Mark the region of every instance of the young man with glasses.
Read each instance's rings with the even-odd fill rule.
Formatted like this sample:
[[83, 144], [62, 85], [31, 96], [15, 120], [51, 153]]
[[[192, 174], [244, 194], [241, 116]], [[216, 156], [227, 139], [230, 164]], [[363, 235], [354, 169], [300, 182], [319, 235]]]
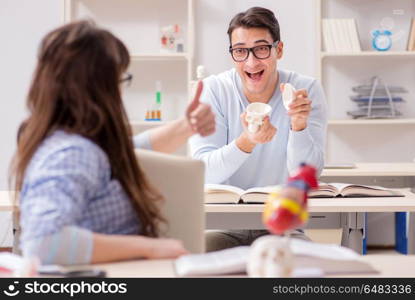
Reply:
[[[283, 43], [280, 39], [279, 24], [272, 11], [258, 7], [254, 7], [238, 14], [231, 20], [228, 30], [230, 44], [229, 51], [234, 63], [235, 68], [215, 76], [210, 76], [204, 80], [205, 87], [200, 100], [211, 105], [216, 117], [216, 132], [208, 137], [195, 136], [190, 139], [191, 148], [193, 157], [203, 160], [206, 164], [206, 182], [234, 185], [244, 189], [260, 186], [274, 185], [284, 183], [289, 173], [296, 169], [302, 161], [313, 165], [321, 172], [323, 165], [327, 118], [325, 98], [321, 86], [315, 79], [289, 71], [277, 69], [277, 63], [283, 54]], [[207, 250], [211, 251], [241, 245], [251, 244], [254, 239], [268, 233], [263, 230], [234, 230], [230, 231], [207, 231]], [[249, 133], [245, 119], [245, 109], [249, 103], [260, 102], [269, 104], [272, 108], [270, 116], [265, 118], [264, 122], [256, 133]], [[283, 104], [281, 90], [286, 82], [296, 87], [295, 98], [287, 111]], [[306, 238], [301, 231], [294, 231], [293, 236]]]

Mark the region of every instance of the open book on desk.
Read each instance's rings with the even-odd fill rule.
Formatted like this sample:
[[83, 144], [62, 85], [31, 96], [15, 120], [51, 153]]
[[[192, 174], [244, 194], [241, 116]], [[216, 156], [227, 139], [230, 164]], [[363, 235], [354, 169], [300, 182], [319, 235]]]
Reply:
[[[205, 203], [210, 204], [235, 204], [239, 203], [244, 204], [260, 204], [265, 203], [270, 193], [277, 190], [277, 186], [273, 186], [257, 187], [244, 190], [235, 186], [218, 184], [205, 184]], [[389, 189], [383, 187], [342, 183], [327, 183], [319, 182], [319, 188], [309, 191], [309, 198], [328, 198], [343, 197], [347, 198], [368, 197], [403, 197], [404, 195], [398, 191]]]
[[[352, 250], [344, 247], [332, 244], [323, 244], [300, 240], [301, 239], [291, 239], [290, 246], [294, 256], [294, 277], [308, 277], [313, 273], [318, 276], [329, 275], [352, 274], [368, 274], [379, 273], [369, 264], [361, 260], [361, 256]], [[175, 267], [176, 273], [180, 276], [203, 276], [241, 274], [246, 274], [248, 261], [251, 247], [247, 246], [241, 246], [233, 248], [201, 254], [195, 254], [185, 255], [175, 260]], [[310, 270], [318, 270], [320, 271], [311, 273]]]
[[271, 186], [251, 188], [247, 190], [244, 190], [235, 186], [219, 184], [205, 184], [205, 203], [211, 204], [250, 203], [264, 203], [270, 193], [276, 190], [276, 186]]
[[360, 197], [403, 197], [404, 195], [398, 191], [385, 188], [384, 187], [352, 184], [340, 183], [325, 183], [319, 182], [319, 188], [315, 190], [311, 190], [309, 193], [309, 198], [316, 198], [347, 197], [353, 198]]

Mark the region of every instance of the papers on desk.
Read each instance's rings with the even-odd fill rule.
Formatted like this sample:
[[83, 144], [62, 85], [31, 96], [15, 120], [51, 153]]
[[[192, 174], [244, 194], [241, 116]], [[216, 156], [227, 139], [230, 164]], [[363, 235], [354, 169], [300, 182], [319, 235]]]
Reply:
[[[367, 263], [361, 260], [360, 255], [350, 249], [340, 246], [332, 244], [324, 244], [309, 242], [297, 239], [292, 239], [290, 243], [292, 251], [295, 256], [295, 270], [293, 276], [303, 277], [312, 276], [314, 277], [326, 275], [355, 274], [371, 274], [378, 273], [374, 268]], [[241, 246], [233, 248], [202, 254], [194, 254], [182, 256], [175, 261], [175, 265], [176, 273], [180, 276], [206, 276], [232, 274], [245, 274], [250, 251], [250, 246]]]
[[26, 259], [20, 256], [8, 252], [0, 253], [0, 277], [28, 277], [35, 276], [37, 267], [37, 261]]
[[38, 259], [28, 259], [21, 256], [6, 252], [0, 254], [0, 277], [32, 277], [36, 276], [81, 277], [105, 277], [106, 273], [101, 270], [84, 267], [78, 268], [80, 269], [68, 268], [57, 265], [39, 265]]
[[23, 266], [23, 259], [19, 256], [10, 253], [4, 252], [5, 253], [0, 253], [0, 277], [12, 277], [17, 270]]

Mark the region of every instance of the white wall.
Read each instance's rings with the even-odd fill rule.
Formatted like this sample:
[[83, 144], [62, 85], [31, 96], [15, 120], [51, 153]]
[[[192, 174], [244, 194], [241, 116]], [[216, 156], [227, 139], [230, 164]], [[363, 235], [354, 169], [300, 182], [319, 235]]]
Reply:
[[[0, 189], [4, 190], [8, 188], [7, 180], [9, 163], [15, 150], [15, 142], [17, 129], [19, 124], [25, 116], [25, 99], [35, 65], [37, 48], [41, 38], [45, 33], [60, 24], [62, 20], [61, 10], [61, 1], [51, 0], [0, 0], [0, 35], [1, 39], [0, 56], [0, 139], [1, 143], [0, 150]], [[0, 247], [11, 246], [10, 215], [4, 213], [0, 215]]]
[[0, 118], [1, 122], [0, 133], [2, 144], [0, 148], [0, 189], [7, 189], [7, 170], [10, 159], [15, 149], [15, 138], [18, 125], [25, 116], [25, 99], [35, 65], [37, 49], [41, 39], [46, 33], [63, 22], [61, 13], [62, 9], [61, 2], [54, 0], [1, 0], [0, 5], [0, 34], [2, 41], [0, 49]]
[[244, 1], [236, 0], [197, 0], [195, 4], [196, 9], [196, 42], [195, 65], [203, 64], [209, 74], [216, 74], [232, 67], [232, 60], [228, 52], [229, 43], [227, 33], [228, 25], [233, 16], [240, 12], [244, 11], [253, 6], [261, 6], [272, 10], [278, 19], [280, 26], [281, 38], [284, 43], [284, 55], [278, 67], [292, 70], [310, 76], [315, 76], [316, 72], [316, 46], [315, 1], [305, 0], [248, 0]]

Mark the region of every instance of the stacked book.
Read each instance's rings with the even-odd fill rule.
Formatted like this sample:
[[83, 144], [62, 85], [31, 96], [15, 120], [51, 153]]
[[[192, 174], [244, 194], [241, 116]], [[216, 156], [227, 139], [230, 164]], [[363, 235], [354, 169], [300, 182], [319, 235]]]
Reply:
[[358, 109], [353, 111], [348, 111], [347, 114], [354, 118], [394, 118], [402, 115], [402, 113], [396, 108], [398, 103], [404, 102], [404, 99], [399, 94], [405, 93], [409, 92], [403, 87], [399, 86], [389, 86], [382, 84], [378, 77], [373, 77], [371, 84], [355, 86], [352, 89], [356, 94], [350, 97], [351, 100], [357, 104]]
[[333, 19], [322, 19], [322, 32], [324, 47], [326, 52], [336, 53], [339, 52], [360, 52], [361, 50], [360, 43], [358, 35], [356, 23], [354, 19]]

